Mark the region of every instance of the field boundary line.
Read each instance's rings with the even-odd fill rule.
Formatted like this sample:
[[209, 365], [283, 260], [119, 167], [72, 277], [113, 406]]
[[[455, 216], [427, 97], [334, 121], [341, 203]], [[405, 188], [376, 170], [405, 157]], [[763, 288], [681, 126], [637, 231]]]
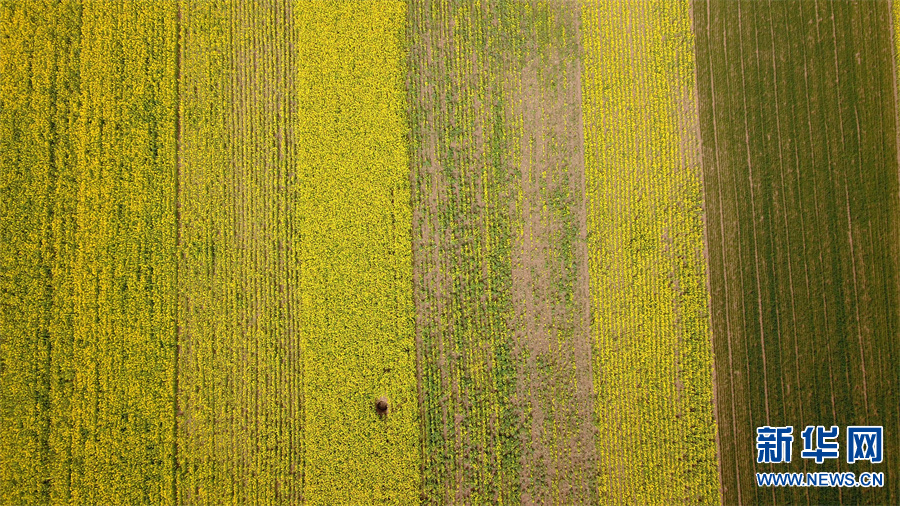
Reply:
[[[693, 68], [694, 86], [694, 94], [693, 105], [697, 120], [697, 131], [698, 151], [700, 168], [699, 172], [702, 198], [703, 250], [705, 274], [706, 300], [708, 310], [707, 323], [709, 330], [709, 338], [710, 352], [712, 356], [711, 363], [712, 397], [713, 409], [712, 408], [713, 419], [716, 425], [715, 436], [717, 457], [716, 462], [718, 477], [719, 504], [723, 504], [724, 496], [722, 466], [723, 462], [719, 427], [720, 419], [718, 408], [718, 369], [715, 357], [715, 353], [712, 294], [710, 271], [708, 199], [706, 193], [707, 184], [703, 161], [704, 157], [704, 139], [702, 134], [700, 110], [700, 80], [699, 71], [700, 63], [694, 12], [695, 1], [688, 1], [688, 13], [691, 31], [694, 37], [694, 64]], [[709, 29], [709, 18], [707, 14], [707, 33]], [[713, 145], [714, 150], [717, 143], [714, 140]], [[721, 214], [721, 202], [718, 208]]]
[[[729, 371], [733, 373], [733, 355], [731, 337], [728, 296], [728, 273], [724, 265], [726, 252], [724, 237], [725, 237], [724, 216], [722, 208], [723, 201], [721, 188], [722, 180], [720, 171], [719, 148], [716, 105], [715, 76], [713, 71], [712, 52], [707, 51], [708, 69], [710, 74], [711, 100], [716, 174], [717, 184], [720, 234], [722, 239], [721, 247], [722, 251], [723, 273], [725, 281], [724, 298], [726, 340], [729, 358]], [[732, 437], [736, 438], [737, 432], [734, 380], [733, 375], [729, 382], [731, 393], [731, 408]], [[710, 16], [711, 12], [711, 0], [706, 0], [707, 10], [707, 41], [711, 36]], [[736, 480], [738, 503], [743, 503], [740, 479]], [[732, 456], [734, 460], [735, 470], [735, 476], [739, 478], [740, 474], [736, 456]], [[724, 481], [720, 478], [720, 490], [724, 500]], [[712, 319], [712, 311], [710, 311], [710, 319]], [[714, 338], [711, 330], [711, 340]], [[720, 461], [723, 456], [720, 452]]]
[[180, 206], [181, 180], [181, 140], [182, 136], [181, 111], [181, 59], [182, 41], [181, 26], [182, 16], [180, 0], [175, 1], [175, 67], [174, 71], [175, 91], [174, 97], [175, 101], [174, 133], [175, 137], [174, 156], [175, 160], [174, 173], [174, 208], [175, 250], [176, 254], [175, 265], [174, 288], [174, 341], [173, 398], [172, 451], [172, 498], [174, 504], [178, 502], [178, 437], [179, 387], [179, 367], [181, 338], [180, 313], [180, 255], [182, 239], [181, 234]]

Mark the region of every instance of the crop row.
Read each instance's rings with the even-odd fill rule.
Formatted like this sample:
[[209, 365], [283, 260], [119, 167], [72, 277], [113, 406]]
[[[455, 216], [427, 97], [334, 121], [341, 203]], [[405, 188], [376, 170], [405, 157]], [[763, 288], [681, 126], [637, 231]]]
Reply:
[[298, 328], [299, 294], [298, 233], [290, 206], [297, 193], [291, 179], [295, 171], [296, 148], [293, 124], [296, 114], [291, 85], [296, 69], [289, 43], [293, 38], [290, 1], [263, 5], [237, 3], [191, 4], [180, 7], [180, 142], [178, 203], [179, 209], [179, 345], [177, 417], [178, 424], [177, 487], [180, 502], [274, 502], [298, 500], [303, 495], [302, 358]]
[[599, 492], [603, 502], [644, 503], [705, 503], [719, 500], [712, 396], [710, 339], [703, 237], [701, 173], [692, 38], [688, 1], [588, 2], [582, 11], [582, 32], [585, 45], [583, 91], [588, 220], [596, 423], [598, 432]]
[[[182, 501], [274, 502], [303, 499], [313, 503], [369, 502], [388, 498], [405, 503], [418, 494], [417, 404], [415, 397], [408, 182], [404, 130], [401, 44], [405, 15], [400, 2], [317, 3], [314, 9], [298, 8], [290, 3], [201, 5], [182, 8], [180, 215], [178, 462], [178, 492]], [[374, 402], [383, 395], [390, 405], [387, 415], [377, 414]]]
[[513, 406], [515, 371], [511, 358], [512, 334], [509, 326], [511, 313], [510, 216], [511, 194], [509, 169], [503, 164], [507, 145], [501, 98], [502, 57], [505, 47], [499, 31], [490, 28], [499, 11], [494, 3], [479, 5], [468, 3], [440, 2], [409, 4], [410, 55], [408, 88], [410, 108], [413, 206], [414, 268], [422, 421], [424, 492], [427, 500], [441, 502], [517, 502], [518, 492], [521, 427]]

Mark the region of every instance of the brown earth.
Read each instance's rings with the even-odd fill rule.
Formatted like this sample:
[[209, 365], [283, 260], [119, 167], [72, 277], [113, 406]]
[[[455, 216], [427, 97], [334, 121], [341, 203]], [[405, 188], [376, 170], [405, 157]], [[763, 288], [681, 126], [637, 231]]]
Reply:
[[446, 503], [496, 501], [531, 502], [589, 500], [594, 487], [593, 399], [588, 322], [587, 262], [580, 94], [579, 12], [575, 3], [548, 6], [534, 1], [505, 11], [498, 2], [478, 6], [442, 2], [409, 6], [409, 73], [413, 207], [413, 250], [419, 392], [422, 418], [424, 496], [428, 500]]
[[[445, 3], [428, 6], [409, 6], [410, 52], [409, 82], [412, 124], [411, 180], [413, 196], [413, 268], [420, 405], [422, 410], [424, 495], [428, 499], [444, 503], [498, 501], [515, 493], [513, 469], [505, 464], [509, 439], [501, 436], [503, 413], [509, 411], [508, 395], [496, 384], [510, 381], [493, 366], [497, 354], [507, 350], [504, 294], [508, 293], [499, 249], [509, 239], [493, 225], [505, 221], [508, 188], [493, 177], [504, 168], [492, 163], [487, 154], [496, 124], [489, 111], [499, 92], [492, 80], [493, 54], [483, 46], [468, 41], [479, 36], [489, 11], [465, 12], [462, 6]], [[456, 23], [454, 16], [473, 16], [464, 23]], [[489, 408], [498, 408], [500, 417]]]
[[584, 157], [581, 104], [581, 70], [580, 9], [573, 3], [562, 10], [534, 4], [531, 30], [551, 32], [549, 44], [536, 44], [528, 39], [522, 52], [509, 66], [505, 84], [506, 110], [519, 144], [511, 169], [518, 170], [519, 194], [516, 216], [520, 228], [512, 250], [512, 285], [518, 370], [517, 391], [519, 411], [531, 429], [524, 435], [521, 477], [524, 503], [570, 502], [587, 503], [596, 494], [594, 478], [596, 471], [593, 413], [594, 400], [589, 321], [589, 298], [584, 190]]

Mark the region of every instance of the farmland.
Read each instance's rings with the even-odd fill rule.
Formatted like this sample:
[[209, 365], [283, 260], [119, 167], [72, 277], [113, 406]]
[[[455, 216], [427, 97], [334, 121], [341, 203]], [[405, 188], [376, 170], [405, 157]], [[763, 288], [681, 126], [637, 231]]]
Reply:
[[711, 380], [712, 359], [709, 334], [702, 219], [703, 202], [692, 38], [688, 2], [654, 1], [638, 2], [612, 1], [592, 3], [583, 10], [585, 168], [591, 288], [591, 329], [597, 431], [606, 436], [598, 440], [599, 488], [601, 503], [707, 503], [717, 501], [718, 485]]
[[83, 5], [63, 2], [38, 11], [19, 4], [3, 4], [2, 23], [2, 156], [2, 315], [0, 319], [0, 497], [15, 504], [62, 502], [146, 502], [154, 498], [172, 500], [174, 315], [175, 254], [173, 192], [174, 186], [175, 62], [174, 11], [153, 4], [93, 2]]
[[[898, 503], [899, 489], [890, 464], [900, 450], [900, 217], [896, 91], [900, 58], [900, 7], [896, 2], [668, 0], [334, 0], [242, 2], [0, 0], [0, 504], [521, 504]], [[884, 425], [884, 464], [847, 464], [843, 458], [817, 465], [799, 457], [799, 426]], [[757, 487], [755, 471], [885, 471], [884, 488]], [[756, 427], [794, 425], [794, 461], [788, 465], [756, 464]]]
[[[406, 12], [398, 2], [323, 4], [312, 14], [294, 12], [290, 2], [261, 6], [94, 3], [65, 3], [50, 11], [4, 4], [3, 87], [3, 283], [2, 496], [13, 503], [84, 502], [367, 502], [383, 496], [402, 503], [418, 496], [417, 412], [413, 331], [409, 189], [405, 143], [402, 42]], [[371, 39], [342, 47], [322, 45], [323, 36], [338, 37], [362, 23]], [[389, 416], [379, 417], [371, 407], [380, 395], [390, 399]], [[330, 59], [311, 58], [330, 49]]]
[[[898, 232], [898, 170], [890, 8], [888, 3], [794, 2], [698, 2], [694, 10], [707, 212], [712, 323], [715, 348], [723, 498], [724, 502], [896, 503], [899, 483], [894, 479], [879, 489], [793, 489], [757, 488], [752, 474], [774, 466], [755, 463], [755, 426], [883, 425], [885, 429], [884, 455], [896, 455], [900, 448], [898, 382]], [[843, 458], [818, 465], [798, 459], [778, 471], [848, 471]], [[790, 38], [779, 36], [790, 26], [799, 32]], [[857, 464], [853, 471], [870, 470]]]
[[[405, 5], [395, 0], [353, 4], [325, 3], [297, 17], [300, 51], [297, 90], [309, 90], [298, 97], [298, 156], [297, 171], [299, 223], [304, 233], [301, 258], [302, 341], [305, 361], [304, 384], [306, 457], [305, 488], [311, 503], [368, 503], [387, 500], [401, 504], [415, 501], [419, 495], [418, 405], [416, 395], [412, 285], [410, 184], [408, 168], [403, 82], [404, 64], [401, 45], [405, 31]], [[389, 412], [381, 417], [372, 407], [382, 395], [389, 401]], [[355, 41], [335, 46], [331, 41]]]
[[[191, 503], [264, 502], [362, 503], [389, 496], [402, 503], [418, 496], [418, 458], [412, 306], [409, 191], [403, 120], [402, 60], [397, 58], [405, 15], [398, 2], [320, 4], [317, 9], [296, 11], [289, 2], [263, 6], [241, 4], [182, 9], [181, 153], [179, 165], [179, 264], [178, 500]], [[367, 37], [353, 45], [325, 44], [365, 25]], [[371, 407], [381, 395], [390, 400], [390, 417], [379, 417]]]
[[[510, 5], [501, 2], [470, 10], [443, 3], [413, 11], [411, 117], [417, 157], [414, 161], [414, 262], [424, 419], [426, 493], [445, 502], [478, 498], [549, 501], [714, 501], [717, 495], [711, 368], [702, 235], [699, 136], [695, 99], [688, 4], [650, 4], [646, 10], [624, 3], [552, 4], [532, 2]], [[634, 137], [634, 126], [643, 120], [654, 121], [649, 137]], [[623, 51], [643, 51], [646, 59], [632, 70]], [[493, 480], [480, 476], [473, 462], [493, 466]], [[503, 432], [509, 423], [518, 428], [518, 441]], [[676, 68], [670, 77], [650, 70]], [[669, 437], [675, 443], [662, 447], [656, 441]], [[493, 413], [481, 411], [484, 404], [498, 406]]]
[[446, 502], [590, 501], [594, 494], [594, 430], [590, 421], [592, 400], [588, 322], [580, 88], [581, 77], [578, 4], [562, 6], [539, 2], [516, 4], [491, 3], [473, 8], [461, 8], [448, 1], [412, 12], [413, 48], [410, 67], [414, 160], [414, 263], [423, 404], [425, 457], [425, 492], [430, 499]]
[[510, 253], [512, 244], [510, 207], [513, 201], [509, 170], [502, 161], [508, 146], [504, 126], [501, 80], [502, 32], [489, 23], [498, 13], [485, 6], [441, 2], [417, 5], [409, 10], [410, 53], [407, 78], [410, 109], [411, 164], [414, 286], [420, 408], [422, 415], [424, 495], [432, 501], [517, 502], [521, 448], [514, 402], [515, 377], [511, 357], [513, 341], [509, 326], [512, 314]]
[[303, 366], [297, 310], [299, 306], [296, 217], [288, 213], [297, 198], [293, 176], [297, 156], [293, 86], [296, 70], [293, 56], [285, 50], [294, 36], [290, 26], [271, 22], [291, 18], [290, 3], [264, 6], [202, 4], [178, 7], [180, 87], [176, 203], [178, 210], [178, 351], [175, 416], [177, 424], [176, 500], [191, 503], [294, 501], [302, 497], [303, 457]]

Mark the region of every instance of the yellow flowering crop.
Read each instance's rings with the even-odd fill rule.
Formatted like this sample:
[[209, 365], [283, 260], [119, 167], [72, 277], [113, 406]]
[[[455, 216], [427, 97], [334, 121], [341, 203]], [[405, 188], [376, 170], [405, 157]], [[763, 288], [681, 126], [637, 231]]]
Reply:
[[[412, 326], [410, 218], [402, 79], [404, 4], [398, 2], [352, 3], [277, 2], [272, 5], [196, 3], [181, 11], [181, 159], [179, 167], [179, 326], [177, 494], [185, 502], [256, 502], [367, 503], [389, 499], [405, 503], [418, 496], [417, 410]], [[388, 414], [378, 415], [374, 404], [383, 395], [389, 402]]]
[[3, 197], [0, 283], [4, 285], [0, 325], [0, 498], [11, 503], [136, 503], [172, 500], [174, 320], [174, 179], [175, 17], [171, 5], [152, 2], [8, 2], [0, 5], [2, 104], [0, 111], [3, 144], [0, 166]]
[[702, 195], [698, 123], [694, 79], [693, 42], [687, 0], [632, 1], [612, 0], [585, 3], [582, 14], [582, 34], [585, 47], [583, 97], [593, 336], [600, 496], [602, 502], [651, 504], [706, 503], [719, 501], [711, 382], [712, 360], [708, 322], [708, 298], [703, 247]]
[[300, 1], [0, 1], [0, 503], [411, 504], [421, 500], [507, 503], [553, 501], [644, 503], [714, 502], [718, 499], [702, 227], [702, 203], [692, 47], [687, 0], [574, 2], [405, 2], [398, 0]]
[[293, 38], [290, 24], [282, 22], [292, 9], [291, 3], [198, 2], [182, 5], [179, 18], [180, 71], [179, 188], [179, 247], [177, 447], [177, 501], [189, 503], [295, 503], [303, 496], [302, 355], [297, 334], [298, 307], [296, 250], [299, 238], [290, 209], [295, 140], [290, 133], [293, 120], [291, 75], [294, 60], [288, 44]]
[[[340, 504], [394, 501], [405, 505], [419, 498], [418, 404], [416, 395], [411, 272], [411, 218], [402, 57], [407, 6], [399, 1], [359, 2], [314, 2], [295, 9], [298, 53], [297, 199], [293, 204], [302, 233], [300, 290], [301, 294], [299, 330], [304, 350], [304, 390], [305, 498], [312, 503]], [[380, 417], [372, 407], [381, 395], [389, 399], [389, 414]]]

